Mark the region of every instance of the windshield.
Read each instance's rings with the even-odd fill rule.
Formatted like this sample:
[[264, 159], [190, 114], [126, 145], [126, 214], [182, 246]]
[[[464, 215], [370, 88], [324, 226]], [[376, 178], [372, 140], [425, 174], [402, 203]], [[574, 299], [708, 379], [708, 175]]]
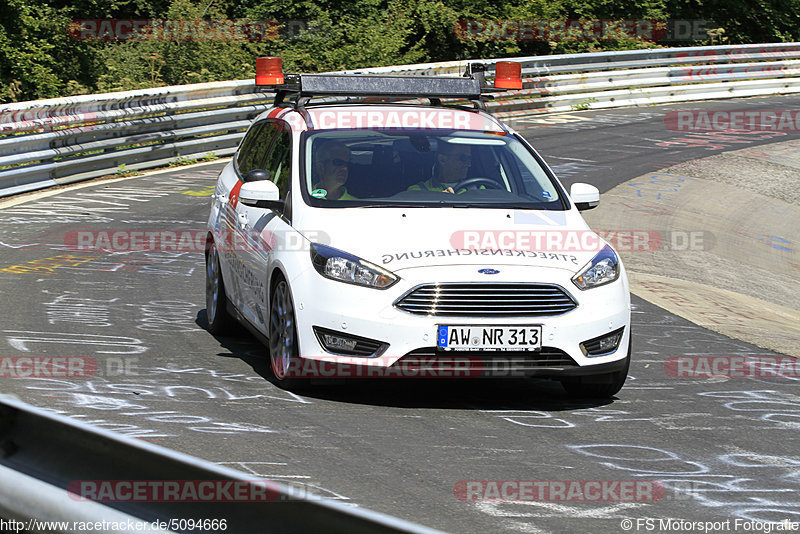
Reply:
[[303, 137], [303, 197], [309, 205], [321, 207], [398, 206], [510, 207], [522, 209], [565, 210], [559, 189], [533, 154], [515, 137], [498, 132], [431, 130], [370, 130], [358, 129], [308, 132]]

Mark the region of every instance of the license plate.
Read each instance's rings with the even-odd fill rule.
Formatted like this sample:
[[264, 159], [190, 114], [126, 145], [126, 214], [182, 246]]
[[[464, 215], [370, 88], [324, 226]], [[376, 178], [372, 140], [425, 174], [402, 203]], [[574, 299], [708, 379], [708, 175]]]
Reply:
[[500, 325], [480, 326], [463, 325], [453, 326], [438, 325], [437, 330], [437, 345], [440, 350], [492, 350], [496, 351], [509, 350], [540, 350], [542, 326], [504, 326]]

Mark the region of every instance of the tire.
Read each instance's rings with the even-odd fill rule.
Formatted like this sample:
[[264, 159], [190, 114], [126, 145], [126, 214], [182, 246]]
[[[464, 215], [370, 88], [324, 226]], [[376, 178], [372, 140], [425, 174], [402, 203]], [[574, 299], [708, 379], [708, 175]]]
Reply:
[[309, 380], [289, 376], [292, 369], [300, 369], [299, 362], [297, 336], [294, 307], [290, 290], [287, 282], [281, 278], [275, 285], [272, 291], [269, 320], [269, 344], [270, 366], [273, 374], [279, 386], [284, 389], [293, 390], [300, 389], [308, 384]]
[[562, 386], [570, 396], [582, 398], [610, 398], [619, 392], [622, 388], [627, 378], [631, 359], [631, 347], [629, 341], [629, 350], [622, 370], [608, 374], [609, 381], [602, 383], [584, 383], [582, 377], [566, 378], [561, 380]]
[[209, 242], [206, 253], [206, 312], [209, 332], [215, 335], [224, 335], [230, 331], [234, 321], [227, 311], [227, 297], [219, 262], [218, 252], [215, 244], [213, 240]]

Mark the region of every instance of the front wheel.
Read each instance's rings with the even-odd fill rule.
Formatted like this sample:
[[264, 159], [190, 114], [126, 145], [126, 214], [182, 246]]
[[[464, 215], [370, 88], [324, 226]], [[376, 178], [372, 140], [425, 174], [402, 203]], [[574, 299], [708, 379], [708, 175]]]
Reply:
[[582, 377], [567, 378], [561, 379], [561, 384], [568, 394], [574, 397], [589, 398], [610, 398], [621, 390], [627, 378], [631, 359], [631, 345], [629, 341], [629, 348], [623, 369], [609, 374], [608, 381], [600, 383], [587, 383], [583, 381]]
[[291, 376], [299, 371], [299, 357], [297, 353], [297, 331], [295, 321], [295, 314], [289, 286], [285, 280], [280, 280], [273, 289], [270, 309], [269, 332], [269, 345], [271, 369], [280, 386], [286, 389], [295, 389], [305, 384], [305, 380]]

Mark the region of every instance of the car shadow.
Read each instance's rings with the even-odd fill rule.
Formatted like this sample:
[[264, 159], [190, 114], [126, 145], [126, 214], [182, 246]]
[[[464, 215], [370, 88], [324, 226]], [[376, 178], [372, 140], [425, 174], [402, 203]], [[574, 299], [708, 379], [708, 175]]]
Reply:
[[549, 411], [566, 411], [604, 406], [612, 403], [614, 399], [579, 399], [568, 395], [559, 383], [551, 380], [528, 378], [432, 378], [428, 379], [410, 378], [406, 379], [365, 378], [361, 379], [350, 379], [334, 384], [314, 384], [298, 393], [305, 397], [333, 402], [403, 408], [469, 409], [480, 410], [523, 410], [539, 409]]

